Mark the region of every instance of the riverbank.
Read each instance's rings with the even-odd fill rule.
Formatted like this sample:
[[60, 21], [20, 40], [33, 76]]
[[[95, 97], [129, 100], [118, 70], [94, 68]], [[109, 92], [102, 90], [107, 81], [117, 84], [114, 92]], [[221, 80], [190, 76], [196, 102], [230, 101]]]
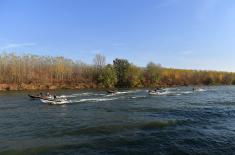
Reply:
[[59, 83], [53, 84], [49, 83], [39, 84], [26, 84], [23, 83], [19, 84], [0, 84], [0, 91], [9, 91], [26, 90], [49, 90], [66, 89], [85, 89], [92, 88], [96, 88], [98, 87], [94, 84], [77, 83], [75, 84], [63, 84]]

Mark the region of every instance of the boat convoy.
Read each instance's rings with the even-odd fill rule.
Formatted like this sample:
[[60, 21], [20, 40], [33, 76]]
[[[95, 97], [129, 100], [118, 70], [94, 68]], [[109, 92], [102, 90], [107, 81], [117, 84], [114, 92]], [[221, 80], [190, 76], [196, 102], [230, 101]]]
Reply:
[[[28, 94], [28, 97], [33, 100], [39, 100], [44, 103], [55, 105], [55, 104], [57, 105], [61, 105], [67, 103], [69, 103], [69, 100], [65, 97], [67, 96], [61, 96], [51, 95], [49, 92], [44, 95], [43, 93], [41, 93], [36, 95]], [[147, 90], [148, 95], [163, 95], [168, 94], [170, 93], [166, 90], [168, 89], [157, 88], [152, 90]], [[118, 94], [122, 94], [125, 92], [120, 92], [116, 90], [108, 90], [105, 92], [109, 95], [106, 96], [112, 96]], [[203, 91], [203, 89], [199, 88], [192, 88], [192, 92], [197, 91]]]

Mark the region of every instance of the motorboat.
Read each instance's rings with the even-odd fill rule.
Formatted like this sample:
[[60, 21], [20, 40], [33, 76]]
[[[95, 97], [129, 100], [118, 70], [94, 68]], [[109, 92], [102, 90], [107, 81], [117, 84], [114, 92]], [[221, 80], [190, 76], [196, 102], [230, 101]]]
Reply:
[[107, 93], [112, 94], [117, 93], [117, 91], [115, 90], [107, 90]]
[[28, 94], [28, 95], [30, 98], [35, 100], [40, 99], [52, 99], [55, 98], [51, 95], [47, 96], [42, 96], [41, 94], [39, 95], [34, 95]]

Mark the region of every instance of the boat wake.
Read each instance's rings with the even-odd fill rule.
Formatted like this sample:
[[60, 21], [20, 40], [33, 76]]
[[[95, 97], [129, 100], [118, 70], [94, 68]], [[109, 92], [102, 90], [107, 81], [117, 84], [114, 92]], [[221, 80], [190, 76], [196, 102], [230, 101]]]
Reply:
[[184, 94], [192, 94], [194, 92], [192, 91], [185, 91], [180, 93]]
[[117, 94], [128, 94], [140, 92], [142, 90], [128, 90], [130, 91], [125, 91], [117, 92]]
[[200, 88], [198, 89], [197, 89], [194, 91], [203, 92], [207, 91], [207, 90]]
[[71, 102], [71, 101], [66, 99], [65, 101], [65, 99], [61, 100], [49, 100], [45, 99], [41, 99], [40, 98], [41, 102], [53, 105], [61, 105], [66, 104]]
[[77, 96], [73, 95], [63, 95], [59, 96], [56, 97], [60, 98], [75, 98]]
[[142, 95], [138, 96], [134, 96], [130, 97], [132, 99], [144, 98], [148, 98], [147, 97], [146, 95], [140, 96]]
[[87, 102], [96, 102], [109, 101], [116, 100], [120, 98], [87, 98], [85, 99], [71, 100], [70, 103], [74, 103]]
[[[195, 92], [203, 92], [207, 90], [200, 88], [193, 91], [191, 90], [185, 90], [173, 88], [165, 88], [165, 89], [158, 91], [154, 92], [150, 92], [143, 90], [136, 90], [122, 91], [116, 92], [112, 94], [106, 94], [103, 92], [85, 92], [73, 94], [63, 95], [57, 97], [61, 100], [66, 99], [65, 101], [56, 103], [58, 102], [52, 103], [55, 104], [63, 104], [74, 103], [93, 102], [103, 102], [115, 100], [132, 99], [136, 99], [134, 100], [146, 98], [150, 95], [153, 96], [177, 96], [193, 94]], [[47, 101], [44, 101], [44, 103], [47, 103]]]
[[[131, 94], [136, 93], [142, 91], [140, 90], [131, 90], [127, 91], [118, 91], [114, 93], [108, 95], [116, 95], [127, 94]], [[107, 94], [106, 96], [108, 96]]]
[[166, 90], [162, 91], [150, 92], [149, 91], [149, 95], [163, 96], [170, 96], [175, 94], [175, 92]]
[[89, 96], [93, 94], [89, 92], [84, 92], [86, 93], [80, 93], [72, 94], [72, 96], [77, 96], [75, 97], [80, 96]]

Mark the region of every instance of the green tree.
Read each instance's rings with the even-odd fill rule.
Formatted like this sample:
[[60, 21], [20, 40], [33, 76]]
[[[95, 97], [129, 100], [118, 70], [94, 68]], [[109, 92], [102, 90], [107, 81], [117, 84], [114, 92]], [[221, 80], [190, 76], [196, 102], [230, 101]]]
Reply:
[[117, 75], [117, 86], [122, 87], [127, 87], [128, 83], [128, 70], [130, 66], [130, 62], [129, 64], [128, 60], [124, 59], [115, 59], [113, 62], [114, 67]]
[[138, 67], [132, 64], [131, 64], [129, 68], [128, 69], [128, 86], [131, 87], [140, 87], [142, 86], [141, 79], [142, 73], [143, 75], [141, 68]]
[[151, 62], [147, 64], [145, 78], [147, 79], [145, 80], [147, 83], [147, 85], [155, 86], [160, 79], [161, 71], [161, 66], [156, 64], [152, 62]]
[[103, 68], [99, 78], [100, 83], [101, 87], [103, 87], [110, 88], [115, 86], [117, 82], [117, 78], [116, 73], [112, 65], [109, 64]]

